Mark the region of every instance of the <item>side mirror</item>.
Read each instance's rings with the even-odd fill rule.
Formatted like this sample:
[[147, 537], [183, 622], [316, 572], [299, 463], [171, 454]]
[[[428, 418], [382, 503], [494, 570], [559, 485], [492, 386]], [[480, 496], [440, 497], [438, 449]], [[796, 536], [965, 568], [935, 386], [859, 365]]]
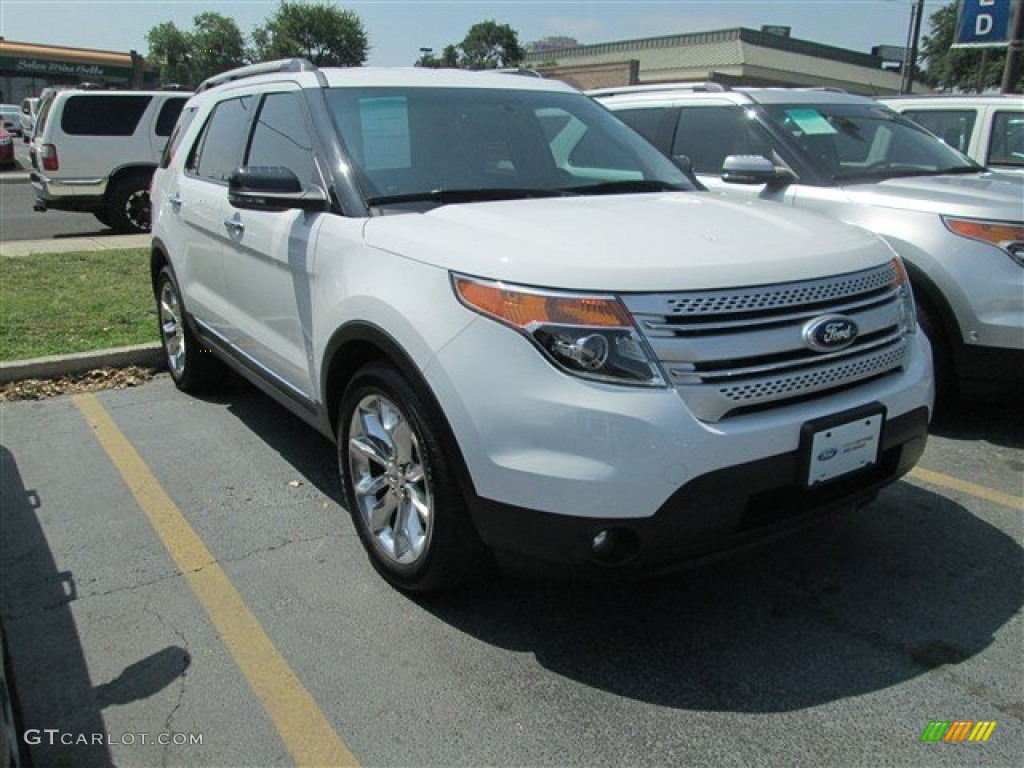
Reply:
[[754, 185], [772, 184], [779, 185], [786, 184], [793, 180], [793, 176], [787, 171], [779, 171], [768, 158], [758, 155], [730, 155], [724, 159], [721, 175], [722, 180], [728, 183]]
[[241, 209], [271, 211], [280, 211], [294, 209], [313, 211], [325, 211], [327, 199], [325, 191], [318, 186], [314, 185], [304, 189], [298, 178], [289, 168], [282, 166], [247, 166], [238, 168], [228, 179], [228, 200], [231, 205]]

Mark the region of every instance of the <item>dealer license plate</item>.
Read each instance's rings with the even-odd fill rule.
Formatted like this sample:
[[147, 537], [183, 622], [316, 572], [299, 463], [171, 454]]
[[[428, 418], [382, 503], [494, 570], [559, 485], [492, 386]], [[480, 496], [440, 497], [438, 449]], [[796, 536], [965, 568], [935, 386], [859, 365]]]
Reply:
[[805, 457], [807, 486], [814, 486], [872, 466], [877, 463], [880, 451], [882, 427], [885, 419], [884, 410], [879, 405], [824, 420], [809, 423], [804, 426], [802, 443]]

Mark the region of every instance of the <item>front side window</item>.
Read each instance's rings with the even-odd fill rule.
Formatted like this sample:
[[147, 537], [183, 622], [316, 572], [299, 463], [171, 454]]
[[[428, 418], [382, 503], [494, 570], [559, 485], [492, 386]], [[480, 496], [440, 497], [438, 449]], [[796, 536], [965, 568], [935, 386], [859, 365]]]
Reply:
[[738, 105], [721, 106], [702, 106], [684, 107], [681, 112], [672, 147], [672, 154], [689, 156], [694, 172], [717, 175], [721, 172], [725, 158], [731, 155], [756, 155], [774, 158], [770, 138], [751, 112]]
[[1010, 166], [1024, 168], [1024, 112], [1016, 111], [1002, 111], [996, 113], [992, 125], [987, 163], [991, 165]]
[[252, 115], [253, 99], [248, 96], [223, 101], [216, 105], [194, 147], [186, 164], [186, 170], [201, 177], [218, 182], [226, 182], [230, 176], [241, 164]]
[[246, 165], [255, 166], [285, 166], [293, 172], [305, 188], [314, 181], [314, 161], [312, 141], [298, 98], [292, 93], [273, 93], [266, 96], [257, 117]]
[[975, 110], [904, 110], [902, 114], [923, 127], [936, 136], [942, 139], [946, 144], [963, 153], [968, 151], [977, 116]]
[[61, 119], [61, 128], [64, 133], [70, 135], [99, 136], [129, 136], [133, 135], [153, 96], [133, 95], [103, 96], [99, 95], [76, 95], [68, 98], [65, 104]]
[[456, 192], [462, 193], [483, 192], [513, 196], [580, 194], [693, 188], [685, 176], [650, 144], [582, 94], [537, 90], [490, 88], [335, 88], [328, 91], [328, 100], [340, 134], [351, 156], [367, 197], [372, 201], [393, 196], [405, 197]]
[[805, 159], [823, 175], [836, 182], [871, 181], [897, 177], [977, 172], [981, 168], [968, 158], [913, 122], [880, 105], [872, 104], [802, 104], [768, 104], [764, 109], [769, 118], [790, 137]]

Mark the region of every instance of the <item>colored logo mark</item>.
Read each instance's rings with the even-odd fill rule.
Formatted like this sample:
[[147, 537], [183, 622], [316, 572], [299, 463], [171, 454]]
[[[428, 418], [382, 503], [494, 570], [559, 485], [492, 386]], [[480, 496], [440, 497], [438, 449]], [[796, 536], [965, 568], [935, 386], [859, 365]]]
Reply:
[[931, 721], [923, 732], [921, 742], [934, 742], [938, 741], [953, 742], [983, 742], [988, 740], [997, 725], [997, 721]]

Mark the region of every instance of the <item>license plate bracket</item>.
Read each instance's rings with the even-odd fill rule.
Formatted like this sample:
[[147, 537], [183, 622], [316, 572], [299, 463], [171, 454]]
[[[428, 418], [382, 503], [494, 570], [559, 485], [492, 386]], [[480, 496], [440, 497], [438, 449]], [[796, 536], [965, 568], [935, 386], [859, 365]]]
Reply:
[[881, 449], [883, 428], [886, 418], [886, 408], [878, 402], [856, 409], [805, 423], [801, 430], [802, 477], [806, 486], [812, 488], [870, 468], [878, 463]]

